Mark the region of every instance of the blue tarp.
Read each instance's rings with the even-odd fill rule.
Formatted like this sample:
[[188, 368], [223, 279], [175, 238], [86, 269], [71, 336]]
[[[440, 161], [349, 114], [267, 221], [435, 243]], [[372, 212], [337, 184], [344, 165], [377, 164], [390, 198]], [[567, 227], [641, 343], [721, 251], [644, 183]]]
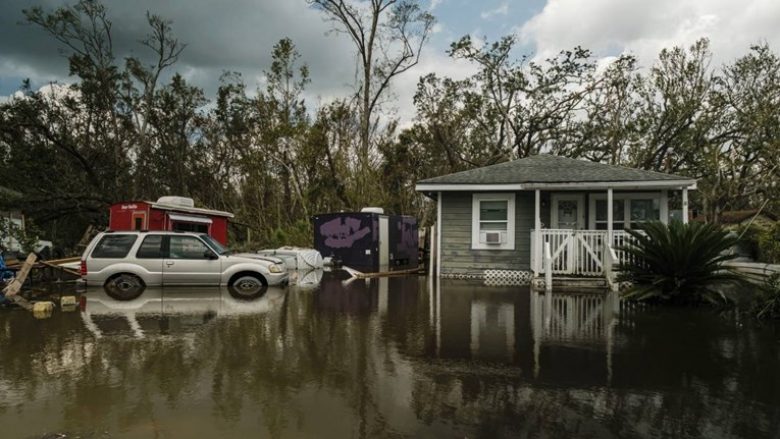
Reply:
[[1, 252], [0, 255], [0, 281], [6, 280], [14, 277], [15, 274], [14, 271], [7, 269], [4, 259], [4, 257]]
[[0, 253], [0, 305], [4, 304], [7, 300], [2, 292], [2, 285], [4, 280], [10, 279], [14, 277], [14, 272], [7, 269], [2, 253]]

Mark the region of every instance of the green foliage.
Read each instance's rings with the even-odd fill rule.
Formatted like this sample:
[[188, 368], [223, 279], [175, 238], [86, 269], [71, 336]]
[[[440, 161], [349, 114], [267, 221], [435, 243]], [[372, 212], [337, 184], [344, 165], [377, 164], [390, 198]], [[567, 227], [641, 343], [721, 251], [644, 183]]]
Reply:
[[755, 301], [753, 307], [756, 317], [760, 319], [776, 318], [780, 318], [780, 273], [775, 273], [766, 278], [764, 285], [761, 286], [756, 293]]
[[276, 228], [271, 235], [267, 247], [274, 248], [286, 246], [312, 247], [313, 231], [311, 222], [307, 219], [303, 219], [295, 222], [284, 228]]
[[744, 226], [739, 228], [738, 232], [741, 236], [741, 243], [750, 253], [753, 258], [760, 262], [775, 264], [780, 262], [780, 222], [776, 222], [762, 227], [754, 224], [749, 227]]
[[761, 261], [769, 263], [780, 263], [780, 222], [775, 222], [770, 226], [761, 230], [758, 235], [758, 246], [760, 258]]
[[668, 225], [658, 222], [647, 223], [639, 229], [627, 230], [633, 239], [629, 244], [618, 248], [629, 256], [629, 260], [634, 261], [618, 267], [634, 285], [626, 294], [626, 297], [638, 300], [655, 300], [673, 303], [694, 303], [707, 302], [715, 304], [731, 301], [721, 290], [725, 284], [741, 281], [741, 276], [724, 268], [723, 263], [736, 257], [729, 251], [736, 242], [736, 238], [729, 236], [727, 232], [712, 224], [694, 222], [689, 224], [673, 221]]
[[[418, 64], [424, 46], [431, 35], [436, 18], [429, 13], [426, 6], [418, 0], [374, 0], [370, 2], [359, 0], [306, 0], [310, 5], [324, 14], [334, 24], [334, 29], [349, 36], [356, 51], [355, 105], [352, 110], [358, 113], [359, 129], [356, 133], [358, 142], [351, 158], [357, 165], [352, 179], [356, 181], [353, 191], [359, 204], [372, 204], [375, 195], [374, 184], [380, 176], [376, 171], [375, 161], [377, 141], [383, 134], [392, 133], [392, 128], [380, 130], [379, 116], [393, 80]], [[394, 127], [395, 123], [389, 122], [388, 127]]]
[[712, 67], [709, 43], [705, 38], [685, 47], [664, 48], [651, 68], [639, 70], [635, 58], [622, 55], [597, 73], [587, 50], [576, 48], [541, 63], [525, 57], [514, 58], [515, 38], [509, 37], [477, 46], [467, 36], [452, 45], [449, 55], [472, 63], [479, 72], [461, 81], [429, 74], [420, 79], [415, 97], [418, 120], [406, 133], [431, 158], [430, 175], [457, 171], [543, 152], [695, 177], [699, 180], [699, 189], [691, 201], [707, 219], [716, 221], [721, 211], [746, 209], [769, 199], [768, 210], [780, 213], [780, 187], [775, 183], [780, 175], [775, 159], [780, 155], [780, 111], [776, 104], [780, 98], [780, 59], [766, 44], [754, 46], [745, 55], [719, 70]]
[[761, 261], [760, 252], [758, 246], [758, 237], [761, 232], [761, 228], [755, 225], [745, 226], [743, 225], [736, 228], [736, 232], [739, 237], [739, 242], [738, 244], [741, 250], [746, 253], [749, 257], [758, 261]]
[[[418, 63], [421, 50], [431, 34], [434, 19], [419, 0], [343, 1], [307, 0], [355, 43], [357, 68], [354, 93], [314, 108], [303, 98], [313, 75], [288, 37], [274, 45], [264, 88], [245, 84], [238, 73], [225, 73], [213, 98], [175, 72], [175, 65], [185, 45], [176, 39], [171, 22], [152, 14], [146, 15], [147, 29], [129, 58], [114, 55], [111, 15], [99, 0], [79, 0], [56, 8], [32, 7], [24, 12], [27, 21], [50, 35], [67, 57], [72, 80], [33, 91], [28, 81], [20, 88], [23, 96], [0, 104], [0, 182], [23, 195], [8, 207], [25, 211], [59, 247], [74, 247], [88, 225], [105, 226], [108, 205], [116, 201], [174, 195], [192, 196], [199, 205], [235, 212], [237, 221], [254, 230], [253, 240], [262, 245], [283, 241], [308, 242], [298, 222], [320, 212], [358, 209], [366, 205], [381, 205], [394, 212], [416, 215], [425, 226], [433, 217], [433, 205], [413, 190], [417, 180], [544, 152], [697, 177], [700, 189], [690, 202], [712, 220], [722, 211], [752, 207], [768, 199], [767, 210], [780, 214], [777, 158], [780, 154], [780, 59], [765, 43], [719, 70], [712, 69], [708, 41], [663, 50], [650, 68], [640, 71], [633, 56], [621, 56], [600, 70], [587, 48], [575, 47], [543, 61], [516, 55], [517, 40], [510, 36], [478, 45], [467, 36], [450, 45], [449, 55], [477, 67], [474, 74], [461, 80], [431, 74], [420, 78], [414, 100], [417, 112], [413, 125], [399, 131], [398, 122], [382, 110], [389, 102], [391, 83]], [[777, 231], [761, 239], [763, 251], [777, 258]]]

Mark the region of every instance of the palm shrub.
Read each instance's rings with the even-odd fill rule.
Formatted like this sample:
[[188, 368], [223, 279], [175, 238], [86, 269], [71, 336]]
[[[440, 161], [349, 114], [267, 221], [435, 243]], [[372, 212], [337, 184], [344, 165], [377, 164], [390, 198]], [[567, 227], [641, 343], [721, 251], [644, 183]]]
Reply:
[[638, 300], [653, 300], [677, 303], [724, 303], [732, 301], [721, 291], [724, 284], [741, 282], [741, 276], [725, 267], [723, 263], [737, 257], [729, 251], [738, 240], [714, 224], [698, 223], [683, 224], [679, 221], [674, 221], [667, 225], [657, 221], [643, 224], [639, 229], [627, 230], [633, 239], [627, 240], [627, 244], [618, 248], [627, 254], [625, 259], [632, 262], [619, 265], [618, 269], [622, 271], [625, 279], [629, 280], [634, 284], [626, 293], [626, 297]]

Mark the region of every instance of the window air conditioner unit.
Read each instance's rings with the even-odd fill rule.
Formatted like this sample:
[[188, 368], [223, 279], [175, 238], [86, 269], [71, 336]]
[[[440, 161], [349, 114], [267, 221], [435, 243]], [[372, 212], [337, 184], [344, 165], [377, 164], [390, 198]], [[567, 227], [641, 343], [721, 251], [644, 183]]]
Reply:
[[506, 232], [500, 231], [494, 231], [492, 232], [483, 232], [483, 242], [487, 244], [498, 245], [502, 244], [506, 242]]

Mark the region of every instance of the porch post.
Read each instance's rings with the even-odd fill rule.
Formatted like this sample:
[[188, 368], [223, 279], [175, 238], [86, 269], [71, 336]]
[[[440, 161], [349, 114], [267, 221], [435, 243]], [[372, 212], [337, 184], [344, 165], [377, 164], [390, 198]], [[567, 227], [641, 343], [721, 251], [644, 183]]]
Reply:
[[682, 220], [683, 224], [687, 224], [689, 220], [688, 203], [688, 189], [689, 188], [685, 187], [682, 190]]
[[534, 263], [532, 268], [535, 276], [538, 276], [539, 272], [541, 255], [541, 238], [540, 199], [540, 189], [535, 189], [535, 213], [534, 234], [533, 249], [532, 247], [533, 255], [533, 259]]
[[608, 237], [607, 241], [611, 247], [613, 244], [613, 189], [608, 187], [607, 194], [607, 237]]
[[660, 200], [660, 220], [664, 225], [668, 224], [669, 217], [668, 208], [668, 190], [662, 190]]

